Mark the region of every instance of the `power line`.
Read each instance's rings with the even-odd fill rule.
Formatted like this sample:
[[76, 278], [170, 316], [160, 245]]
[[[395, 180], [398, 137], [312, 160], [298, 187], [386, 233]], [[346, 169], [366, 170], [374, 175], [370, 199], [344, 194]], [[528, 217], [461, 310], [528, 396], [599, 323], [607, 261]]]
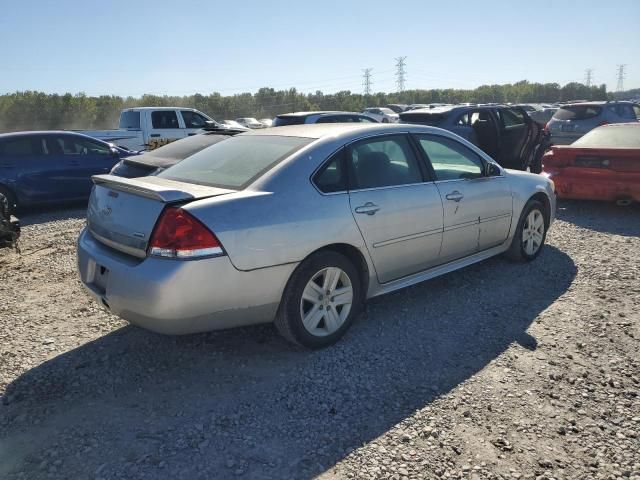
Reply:
[[396, 62], [396, 80], [397, 88], [398, 92], [402, 93], [405, 88], [405, 82], [406, 78], [405, 77], [406, 73], [405, 69], [406, 63], [405, 65], [406, 56], [400, 57], [395, 58]]
[[625, 71], [626, 64], [620, 64], [616, 67], [618, 68], [617, 73], [617, 87], [615, 91], [620, 92], [624, 91], [624, 83]]
[[363, 70], [364, 74], [363, 86], [364, 88], [364, 95], [367, 96], [371, 95], [371, 91], [372, 81], [371, 79], [372, 75], [371, 73], [373, 69], [372, 68], [368, 68]]
[[591, 68], [589, 68], [585, 70], [585, 83], [587, 87], [591, 87], [593, 79], [593, 69]]

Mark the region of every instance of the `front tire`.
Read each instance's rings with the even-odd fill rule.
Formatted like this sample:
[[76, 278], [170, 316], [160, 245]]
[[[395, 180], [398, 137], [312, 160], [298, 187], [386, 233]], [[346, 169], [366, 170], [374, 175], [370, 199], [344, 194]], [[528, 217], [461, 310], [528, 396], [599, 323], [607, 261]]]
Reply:
[[281, 335], [291, 342], [313, 349], [322, 348], [332, 344], [341, 338], [350, 326], [362, 303], [362, 292], [360, 275], [350, 260], [337, 252], [325, 251], [314, 254], [301, 263], [293, 273], [287, 285], [275, 320], [275, 324]]
[[4, 196], [5, 197], [8, 204], [8, 213], [11, 214], [15, 213], [15, 212], [17, 208], [17, 202], [15, 197], [12, 192], [8, 189], [4, 187], [0, 186], [0, 194]]
[[530, 200], [525, 206], [520, 217], [517, 228], [507, 255], [511, 259], [517, 261], [532, 261], [539, 255], [543, 248], [546, 237], [546, 230], [548, 225], [548, 221], [545, 215], [545, 209], [541, 202], [537, 200]]

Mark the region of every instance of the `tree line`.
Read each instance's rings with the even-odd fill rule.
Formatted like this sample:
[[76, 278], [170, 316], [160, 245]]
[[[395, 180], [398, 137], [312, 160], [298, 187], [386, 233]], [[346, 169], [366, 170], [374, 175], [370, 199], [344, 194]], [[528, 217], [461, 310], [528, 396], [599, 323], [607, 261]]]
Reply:
[[296, 111], [326, 110], [361, 111], [367, 107], [383, 106], [390, 103], [410, 104], [415, 103], [492, 103], [555, 102], [578, 99], [591, 100], [604, 100], [613, 98], [613, 94], [607, 92], [605, 85], [587, 87], [580, 83], [570, 83], [563, 86], [556, 83], [531, 83], [527, 81], [521, 81], [513, 84], [484, 85], [474, 89], [418, 89], [395, 93], [377, 93], [370, 95], [344, 91], [328, 94], [318, 91], [314, 93], [302, 93], [293, 88], [286, 90], [263, 88], [254, 93], [246, 93], [224, 96], [216, 92], [206, 95], [171, 96], [145, 95], [139, 98], [108, 95], [98, 96], [88, 96], [83, 93], [73, 94], [51, 94], [34, 91], [23, 91], [0, 95], [0, 131], [10, 131], [48, 129], [99, 129], [116, 127], [120, 111], [125, 108], [143, 106], [171, 106], [195, 108], [206, 113], [215, 119], [233, 119], [241, 117], [271, 118], [278, 114]]

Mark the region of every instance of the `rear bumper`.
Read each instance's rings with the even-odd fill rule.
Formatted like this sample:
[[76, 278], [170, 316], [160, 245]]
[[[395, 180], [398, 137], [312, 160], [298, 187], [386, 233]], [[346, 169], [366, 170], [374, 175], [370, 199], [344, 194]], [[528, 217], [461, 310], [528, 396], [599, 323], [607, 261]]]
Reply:
[[632, 200], [640, 203], [640, 172], [618, 172], [604, 169], [568, 167], [556, 169], [545, 169], [545, 173], [554, 182], [557, 198], [611, 201], [622, 200]]
[[296, 264], [290, 264], [249, 271], [240, 271], [235, 268], [227, 256], [188, 261], [153, 258], [141, 260], [117, 252], [101, 244], [85, 228], [78, 239], [77, 262], [82, 283], [93, 297], [115, 314], [131, 323], [155, 332], [172, 335], [193, 333], [273, 321], [286, 283]]

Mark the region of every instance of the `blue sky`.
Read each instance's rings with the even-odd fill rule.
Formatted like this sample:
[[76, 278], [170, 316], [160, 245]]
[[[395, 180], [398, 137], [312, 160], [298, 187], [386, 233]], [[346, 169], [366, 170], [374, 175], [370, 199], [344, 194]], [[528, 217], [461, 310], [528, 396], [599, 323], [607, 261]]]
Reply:
[[592, 68], [595, 84], [606, 83], [610, 91], [616, 88], [616, 64], [626, 64], [625, 88], [640, 87], [640, 0], [543, 0], [421, 1], [333, 0], [313, 1], [247, 0], [239, 1], [90, 0], [2, 0], [0, 23], [0, 93], [22, 90], [139, 96], [144, 93], [179, 95], [217, 91], [227, 95], [268, 86], [313, 91], [362, 90], [362, 68], [373, 68], [373, 91], [395, 91], [394, 57], [407, 56], [407, 88], [472, 88], [482, 84], [505, 83], [521, 80], [564, 83], [584, 80], [585, 69]]

